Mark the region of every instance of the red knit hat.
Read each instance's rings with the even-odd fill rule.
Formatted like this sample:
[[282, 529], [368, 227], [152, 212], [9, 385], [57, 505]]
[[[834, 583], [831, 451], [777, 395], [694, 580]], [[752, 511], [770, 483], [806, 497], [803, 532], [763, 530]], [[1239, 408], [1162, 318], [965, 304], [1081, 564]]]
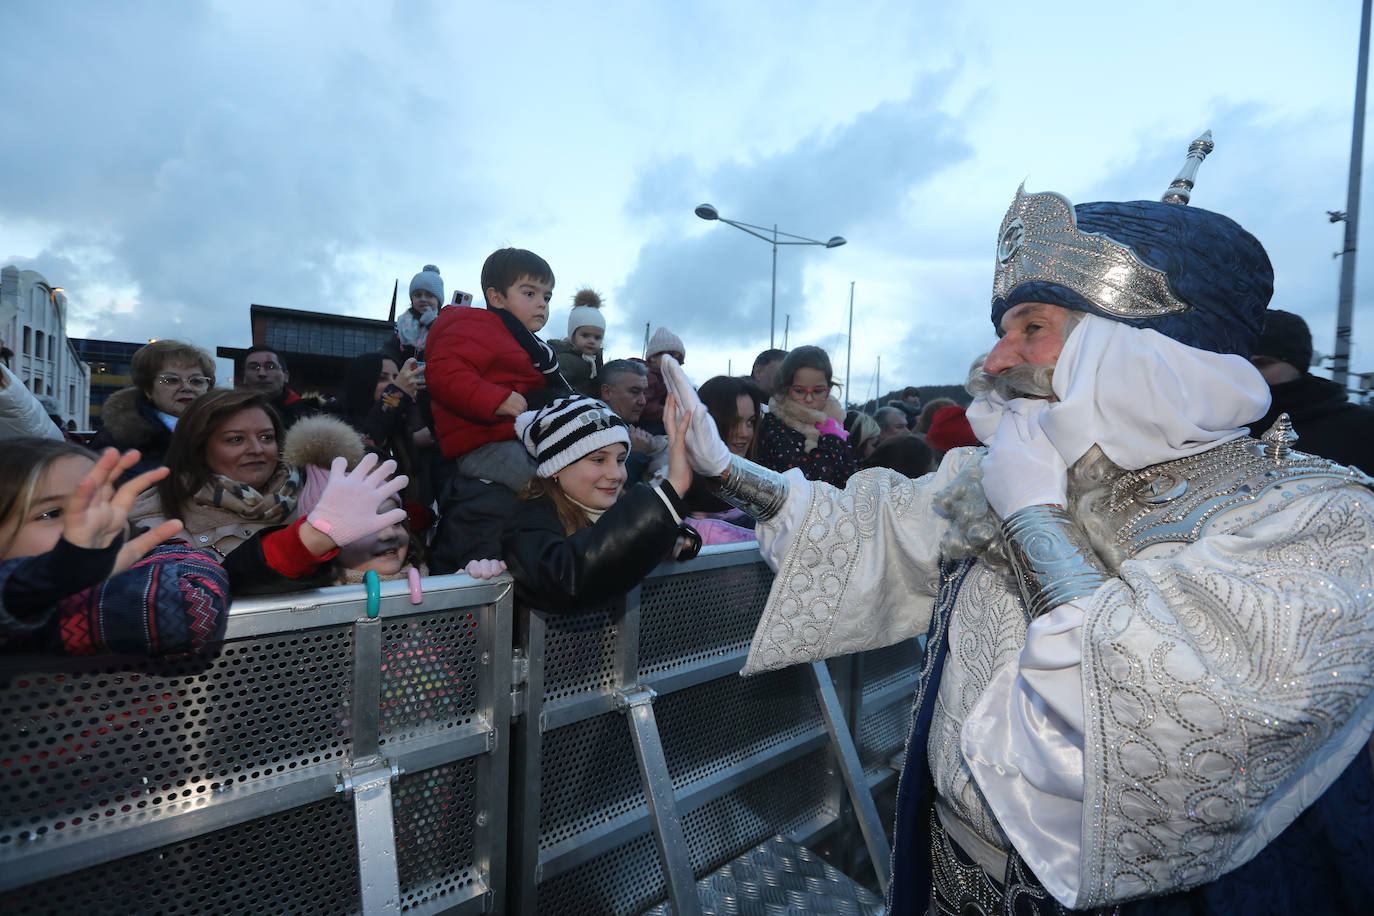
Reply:
[[965, 408], [961, 406], [947, 406], [936, 412], [926, 438], [931, 447], [940, 451], [946, 451], [963, 446], [976, 446], [981, 444], [975, 435], [966, 417]]

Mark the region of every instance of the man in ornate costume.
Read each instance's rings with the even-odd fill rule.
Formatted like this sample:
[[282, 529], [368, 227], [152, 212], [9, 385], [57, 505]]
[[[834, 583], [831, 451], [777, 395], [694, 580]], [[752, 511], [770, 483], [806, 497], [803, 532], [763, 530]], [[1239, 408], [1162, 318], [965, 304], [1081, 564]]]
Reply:
[[1268, 407], [1267, 385], [1247, 360], [1272, 290], [1272, 269], [1260, 242], [1225, 216], [1173, 203], [1145, 201], [1072, 204], [1057, 194], [1018, 192], [999, 234], [991, 316], [1000, 339], [970, 382], [978, 396], [968, 416], [985, 448], [952, 450], [936, 472], [914, 482], [880, 469], [855, 475], [844, 490], [765, 470], [727, 452], [677, 366], [666, 369], [670, 387], [693, 414], [687, 444], [696, 471], [717, 479], [720, 496], [758, 517], [760, 549], [778, 572], [745, 669], [745, 674], [883, 646], [925, 633], [927, 654], [899, 789], [890, 904], [892, 913], [1305, 913], [1366, 912], [1374, 895], [1374, 781], [1365, 747], [1374, 723], [1374, 500], [1370, 477], [1292, 449], [1293, 435], [1282, 421], [1257, 441], [1244, 428]]

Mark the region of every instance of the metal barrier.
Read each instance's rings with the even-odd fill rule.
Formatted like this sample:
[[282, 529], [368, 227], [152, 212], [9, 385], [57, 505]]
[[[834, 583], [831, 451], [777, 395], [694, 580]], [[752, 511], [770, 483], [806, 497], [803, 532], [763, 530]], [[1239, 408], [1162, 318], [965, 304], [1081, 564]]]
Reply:
[[676, 914], [699, 913], [695, 880], [779, 833], [808, 845], [841, 826], [851, 805], [880, 883], [885, 886], [890, 853], [870, 791], [894, 777], [888, 761], [902, 749], [920, 654], [914, 644], [873, 653], [861, 675], [852, 663], [843, 704], [825, 663], [799, 666], [747, 679], [738, 677], [773, 577], [752, 544], [709, 548], [694, 562], [661, 567], [622, 602], [595, 614], [559, 618], [532, 611], [520, 640], [528, 666], [525, 715], [514, 728], [511, 888], [514, 911], [552, 913], [637, 913], [668, 897]]
[[266, 913], [503, 912], [510, 702], [510, 582], [480, 584], [457, 576], [429, 580], [423, 605], [411, 606], [405, 582], [385, 585], [378, 617], [368, 618], [360, 587], [326, 589], [273, 600], [236, 600], [223, 649], [208, 659], [183, 663], [112, 659], [4, 660], [0, 682], [0, 910], [11, 916], [33, 913], [262, 912]]
[[622, 603], [597, 613], [562, 618], [513, 609], [508, 577], [481, 584], [462, 576], [427, 579], [423, 605], [411, 606], [403, 582], [384, 585], [379, 617], [370, 620], [359, 586], [236, 602], [223, 650], [200, 661], [0, 659], [0, 910], [7, 914], [188, 912], [637, 913], [668, 900], [676, 913], [698, 912], [693, 881], [779, 833], [803, 845], [838, 836], [850, 871], [865, 858], [885, 882], [888, 852], [872, 794], [895, 778], [892, 764], [905, 739], [920, 650], [912, 643], [833, 663], [801, 666], [744, 680], [737, 675], [772, 581], [753, 544], [708, 548], [695, 561], [662, 566]]

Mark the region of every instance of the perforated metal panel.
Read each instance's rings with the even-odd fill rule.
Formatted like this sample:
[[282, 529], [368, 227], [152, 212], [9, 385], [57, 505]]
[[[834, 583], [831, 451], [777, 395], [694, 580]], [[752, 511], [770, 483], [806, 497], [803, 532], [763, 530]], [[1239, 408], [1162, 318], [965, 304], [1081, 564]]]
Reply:
[[909, 730], [912, 712], [910, 700], [900, 700], [865, 714], [860, 724], [856, 744], [865, 773], [872, 779], [890, 772], [889, 760], [903, 749]]
[[644, 807], [645, 801], [625, 720], [620, 713], [610, 713], [581, 721], [545, 734], [540, 790], [540, 849], [548, 848], [619, 816]]
[[0, 895], [0, 910], [10, 916], [49, 914], [56, 916], [117, 916], [121, 914], [199, 914], [241, 912], [309, 914], [328, 916], [358, 912], [360, 904], [352, 806], [340, 797], [296, 808], [149, 852], [137, 854]]
[[605, 611], [569, 616], [552, 616], [548, 618], [544, 667], [544, 701], [567, 698], [580, 693], [608, 688], [615, 683], [614, 660], [619, 627]]
[[481, 653], [477, 618], [471, 611], [457, 611], [417, 615], [386, 622], [382, 632], [381, 739], [383, 744], [426, 733], [440, 731], [471, 722], [477, 710], [477, 683], [479, 659]]
[[393, 789], [396, 846], [403, 910], [451, 895], [456, 891], [471, 887], [478, 878], [474, 860], [474, 829], [476, 790], [476, 761], [470, 758], [401, 777]]
[[351, 631], [344, 626], [231, 643], [207, 663], [143, 663], [104, 667], [88, 662], [63, 662], [66, 672], [0, 675], [0, 730], [4, 743], [0, 750], [0, 859], [6, 845], [95, 823], [142, 822], [234, 785], [347, 755], [349, 742], [343, 706], [351, 688]]
[[671, 777], [678, 792], [697, 782], [808, 735], [819, 735], [822, 729], [818, 705], [810, 686], [809, 674], [804, 667], [793, 667], [747, 679], [733, 675], [660, 697], [654, 705]]
[[762, 561], [646, 581], [641, 592], [641, 635], [639, 673], [641, 677], [747, 649], [771, 586], [772, 573]]
[[537, 912], [549, 916], [583, 916], [587, 914], [635, 914], [663, 899], [665, 894], [664, 880], [653, 841], [646, 834], [539, 885]]
[[683, 827], [687, 840], [693, 871], [698, 876], [707, 873], [774, 834], [793, 834], [835, 814], [828, 807], [828, 751], [822, 748], [768, 773], [683, 815]]
[[917, 640], [912, 639], [862, 654], [862, 677], [864, 695], [870, 695], [904, 681], [908, 681], [918, 672], [924, 656]]

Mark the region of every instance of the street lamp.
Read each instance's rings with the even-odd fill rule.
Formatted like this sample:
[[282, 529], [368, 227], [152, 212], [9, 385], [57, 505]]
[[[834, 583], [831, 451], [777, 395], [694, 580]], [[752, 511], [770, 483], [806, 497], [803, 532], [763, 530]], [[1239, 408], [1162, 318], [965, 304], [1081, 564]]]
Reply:
[[776, 281], [777, 250], [779, 245], [811, 245], [829, 248], [836, 248], [846, 244], [846, 239], [840, 236], [831, 237], [827, 242], [779, 231], [775, 223], [771, 228], [746, 223], [721, 217], [715, 207], [707, 202], [695, 207], [696, 215], [705, 220], [717, 220], [770, 243], [772, 247], [772, 288], [770, 306], [770, 349], [774, 347], [775, 337]]

